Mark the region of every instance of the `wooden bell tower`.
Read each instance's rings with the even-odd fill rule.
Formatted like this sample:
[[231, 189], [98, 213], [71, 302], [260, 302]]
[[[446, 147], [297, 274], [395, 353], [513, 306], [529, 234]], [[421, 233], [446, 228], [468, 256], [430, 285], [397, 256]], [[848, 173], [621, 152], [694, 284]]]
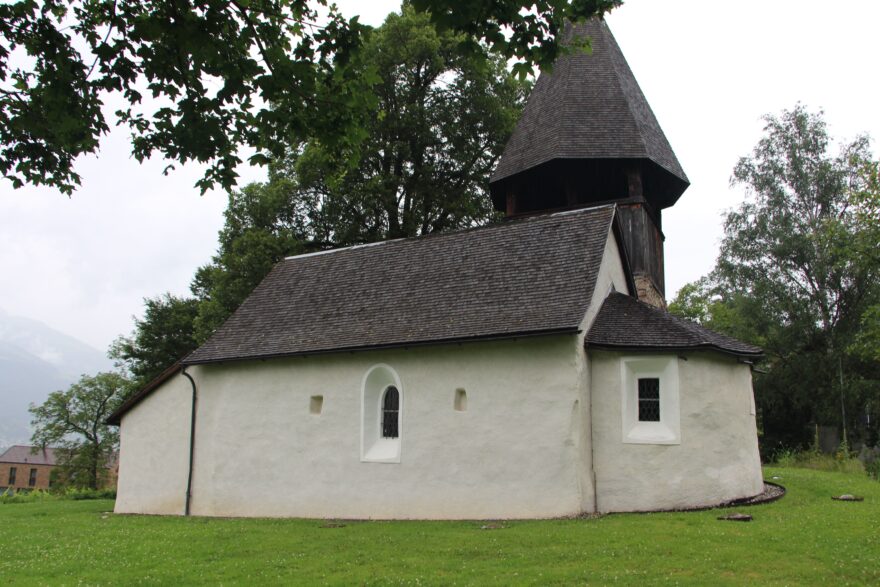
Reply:
[[591, 40], [592, 52], [566, 55], [559, 59], [551, 72], [541, 74], [493, 175], [490, 190], [495, 209], [512, 216], [615, 203], [625, 245], [640, 299], [665, 308], [665, 288], [663, 252], [662, 210], [673, 205], [690, 184], [606, 23], [601, 18], [566, 28], [564, 42], [586, 36]]

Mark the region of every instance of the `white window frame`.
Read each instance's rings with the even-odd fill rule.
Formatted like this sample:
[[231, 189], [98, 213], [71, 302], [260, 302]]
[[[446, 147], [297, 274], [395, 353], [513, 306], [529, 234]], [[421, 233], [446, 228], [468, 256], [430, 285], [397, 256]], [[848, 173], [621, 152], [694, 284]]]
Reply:
[[[676, 445], [681, 444], [678, 357], [674, 356], [662, 355], [621, 357], [621, 395], [622, 439], [623, 443], [636, 444]], [[644, 378], [658, 378], [660, 387], [660, 422], [640, 421], [638, 416], [639, 406], [638, 380]]]
[[[404, 417], [405, 393], [399, 377], [395, 370], [386, 364], [378, 364], [371, 367], [366, 373], [362, 381], [361, 394], [361, 462], [392, 463], [400, 463], [402, 442], [404, 431]], [[397, 389], [399, 398], [398, 421], [398, 438], [386, 438], [382, 436], [383, 400], [385, 392], [390, 385]]]

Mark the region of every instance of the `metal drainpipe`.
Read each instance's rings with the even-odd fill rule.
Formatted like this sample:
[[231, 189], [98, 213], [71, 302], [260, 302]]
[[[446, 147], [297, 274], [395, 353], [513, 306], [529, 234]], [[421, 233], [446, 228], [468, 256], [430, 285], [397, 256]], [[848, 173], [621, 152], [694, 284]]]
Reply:
[[190, 382], [192, 387], [191, 418], [190, 440], [189, 451], [188, 475], [185, 499], [185, 510], [184, 515], [189, 517], [190, 513], [192, 494], [193, 464], [194, 460], [195, 436], [197, 400], [197, 391], [195, 382], [191, 376], [186, 372], [186, 367], [183, 367], [181, 374], [187, 378]]
[[593, 409], [593, 391], [591, 371], [592, 365], [588, 363], [588, 371], [589, 411], [590, 421], [589, 419], [590, 433], [590, 446], [591, 456], [590, 469], [593, 493], [593, 513], [598, 515], [598, 489], [596, 469], [595, 456], [594, 412]]

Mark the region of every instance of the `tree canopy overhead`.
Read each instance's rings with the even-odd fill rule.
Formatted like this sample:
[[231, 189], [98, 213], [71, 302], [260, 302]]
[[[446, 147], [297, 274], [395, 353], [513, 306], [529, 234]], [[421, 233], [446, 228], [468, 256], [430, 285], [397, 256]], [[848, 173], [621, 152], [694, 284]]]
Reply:
[[367, 136], [359, 145], [361, 154], [355, 166], [318, 137], [291, 146], [289, 154], [271, 167], [270, 180], [276, 184], [286, 179], [296, 194], [297, 208], [302, 211], [310, 239], [325, 246], [340, 246], [393, 238], [408, 237], [446, 229], [459, 228], [487, 221], [493, 213], [487, 189], [489, 177], [518, 119], [530, 86], [507, 71], [504, 60], [479, 48], [464, 56], [457, 49], [464, 35], [436, 30], [427, 16], [405, 5], [400, 14], [391, 14], [362, 47], [363, 67], [377, 73], [377, 80], [370, 89], [377, 99], [377, 110], [362, 122]]
[[316, 136], [289, 146], [284, 156], [271, 162], [269, 181], [231, 191], [217, 252], [210, 263], [198, 269], [192, 282], [193, 300], [169, 296], [146, 300], [145, 319], [136, 321], [133, 335], [118, 339], [112, 354], [142, 384], [204, 341], [227, 319], [278, 261], [292, 254], [476, 225], [488, 221], [494, 214], [487, 191], [489, 176], [519, 116], [529, 86], [507, 70], [502, 59], [483, 50], [464, 55], [455, 50], [463, 35], [437, 30], [428, 17], [405, 5], [400, 13], [392, 14], [363, 44], [360, 67], [374, 71], [377, 76], [371, 89], [377, 97], [377, 111], [362, 122], [367, 136], [358, 144], [363, 154], [355, 164]]
[[[378, 103], [371, 87], [376, 75], [362, 66], [361, 47], [372, 31], [355, 18], [347, 19], [324, 0], [21, 0], [0, 5], [0, 170], [17, 188], [25, 183], [50, 185], [70, 194], [81, 179], [73, 167], [77, 156], [96, 152], [112, 121], [131, 129], [133, 154], [139, 161], [156, 154], [175, 164], [193, 160], [209, 165], [198, 185], [203, 191], [212, 186], [233, 187], [242, 149], [252, 149], [251, 163], [262, 164], [305, 137], [316, 137], [357, 157], [359, 151], [351, 148], [367, 135], [359, 121]], [[453, 34], [463, 34], [457, 48], [466, 55], [487, 46], [506, 58], [518, 59], [517, 71], [524, 74], [534, 66], [550, 65], [560, 50], [556, 36], [566, 19], [577, 20], [604, 13], [619, 4], [621, 0], [564, 0], [477, 2], [446, 0], [416, 0], [411, 4]], [[113, 95], [124, 104], [110, 121], [105, 111]]]

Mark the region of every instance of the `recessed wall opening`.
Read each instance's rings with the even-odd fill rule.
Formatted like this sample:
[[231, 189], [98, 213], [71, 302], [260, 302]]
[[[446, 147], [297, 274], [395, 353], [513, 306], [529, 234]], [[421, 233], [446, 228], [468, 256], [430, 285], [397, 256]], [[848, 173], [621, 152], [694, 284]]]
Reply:
[[462, 412], [467, 411], [467, 407], [468, 403], [467, 398], [467, 393], [465, 389], [460, 388], [455, 391], [454, 406], [455, 411]]
[[320, 415], [322, 411], [323, 407], [323, 395], [313, 395], [310, 399], [310, 413], [314, 415]]
[[400, 463], [401, 443], [404, 431], [404, 414], [406, 399], [406, 391], [402, 386], [399, 376], [389, 365], [379, 364], [369, 369], [363, 380], [361, 412], [361, 462]]

